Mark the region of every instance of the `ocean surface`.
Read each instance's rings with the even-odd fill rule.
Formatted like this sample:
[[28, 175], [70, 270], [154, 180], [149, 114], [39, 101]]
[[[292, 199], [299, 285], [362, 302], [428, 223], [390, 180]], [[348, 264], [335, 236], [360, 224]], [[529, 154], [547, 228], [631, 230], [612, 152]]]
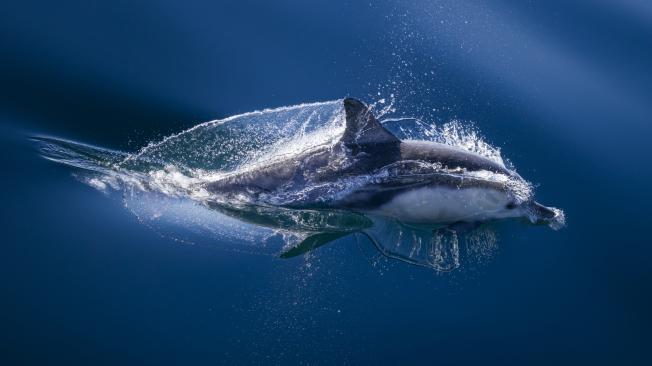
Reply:
[[[0, 159], [4, 178], [0, 180], [2, 234], [0, 241], [0, 364], [37, 364], [327, 364], [646, 364], [651, 362], [652, 250], [648, 232], [652, 200], [649, 141], [652, 133], [652, 6], [644, 1], [575, 1], [499, 1], [273, 2], [231, 1], [4, 2], [0, 7]], [[392, 239], [394, 226], [374, 221], [372, 235], [353, 233], [299, 254], [290, 251], [303, 237], [294, 231], [234, 219], [233, 210], [197, 204], [206, 198], [194, 189], [196, 182], [338, 137], [338, 107], [345, 96], [368, 102], [381, 121], [400, 137], [443, 142], [484, 155], [515, 169], [529, 184], [539, 202], [564, 210], [565, 226], [532, 225], [521, 220], [507, 220], [486, 225], [452, 244], [448, 237], [424, 257], [372, 238]], [[296, 216], [274, 214], [279, 222]]]

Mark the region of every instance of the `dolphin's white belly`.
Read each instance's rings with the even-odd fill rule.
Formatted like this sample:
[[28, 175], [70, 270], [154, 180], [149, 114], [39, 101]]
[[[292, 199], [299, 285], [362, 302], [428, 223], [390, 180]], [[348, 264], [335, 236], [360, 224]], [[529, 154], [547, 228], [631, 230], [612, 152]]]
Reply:
[[473, 222], [517, 216], [517, 210], [505, 208], [512, 200], [507, 193], [498, 190], [485, 188], [469, 188], [459, 189], [443, 187], [425, 187], [407, 191], [392, 198], [392, 200], [373, 210], [368, 212], [384, 216], [393, 217], [405, 222], [420, 223], [434, 223]]

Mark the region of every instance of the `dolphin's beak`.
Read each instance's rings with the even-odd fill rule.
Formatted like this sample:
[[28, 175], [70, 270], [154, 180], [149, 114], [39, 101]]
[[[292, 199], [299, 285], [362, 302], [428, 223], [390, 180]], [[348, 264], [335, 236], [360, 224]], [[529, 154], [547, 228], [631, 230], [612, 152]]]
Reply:
[[530, 201], [526, 208], [526, 216], [532, 224], [545, 224], [555, 230], [561, 229], [566, 225], [565, 220], [565, 215], [563, 211], [555, 208], [544, 206], [534, 201]]
[[540, 219], [544, 220], [548, 220], [553, 219], [556, 215], [556, 211], [551, 208], [542, 205], [537, 202], [533, 201], [530, 205], [530, 210]]
[[533, 223], [540, 224], [546, 224], [552, 220], [557, 216], [557, 212], [553, 209], [551, 207], [547, 207], [533, 200], [528, 206], [528, 210], [531, 212], [533, 217], [530, 219]]

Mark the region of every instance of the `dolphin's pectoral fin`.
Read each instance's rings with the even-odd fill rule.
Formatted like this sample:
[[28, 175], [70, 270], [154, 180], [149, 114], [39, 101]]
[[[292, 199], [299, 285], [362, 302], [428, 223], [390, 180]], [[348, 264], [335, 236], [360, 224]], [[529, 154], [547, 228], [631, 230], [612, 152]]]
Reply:
[[279, 256], [281, 258], [290, 258], [307, 253], [315, 249], [338, 239], [346, 236], [352, 233], [348, 232], [326, 232], [324, 233], [319, 233], [309, 236], [295, 246], [293, 246], [283, 251]]
[[401, 141], [380, 124], [366, 105], [357, 99], [351, 98], [347, 98], [343, 101], [346, 117], [346, 128], [340, 141], [348, 145], [384, 144], [393, 143], [397, 144]]

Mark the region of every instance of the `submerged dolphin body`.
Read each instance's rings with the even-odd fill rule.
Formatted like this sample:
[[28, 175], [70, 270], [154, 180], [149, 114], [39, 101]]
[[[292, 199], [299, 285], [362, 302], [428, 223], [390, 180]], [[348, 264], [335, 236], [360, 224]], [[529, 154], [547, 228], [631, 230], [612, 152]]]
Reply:
[[[435, 142], [400, 140], [380, 124], [365, 104], [353, 98], [343, 100], [347, 126], [337, 144], [319, 147], [211, 182], [204, 187], [209, 191], [229, 197], [247, 197], [252, 200], [278, 206], [303, 209], [339, 209], [393, 219], [409, 224], [426, 225], [449, 225], [474, 224], [497, 219], [524, 217], [533, 223], [554, 223], [561, 211], [538, 204], [526, 193], [520, 192], [527, 184], [519, 175], [498, 162], [466, 150]], [[313, 187], [331, 187], [329, 183], [347, 181], [358, 182], [330, 197], [324, 193], [332, 190], [304, 189], [309, 185]], [[282, 200], [291, 193], [294, 200]]]

